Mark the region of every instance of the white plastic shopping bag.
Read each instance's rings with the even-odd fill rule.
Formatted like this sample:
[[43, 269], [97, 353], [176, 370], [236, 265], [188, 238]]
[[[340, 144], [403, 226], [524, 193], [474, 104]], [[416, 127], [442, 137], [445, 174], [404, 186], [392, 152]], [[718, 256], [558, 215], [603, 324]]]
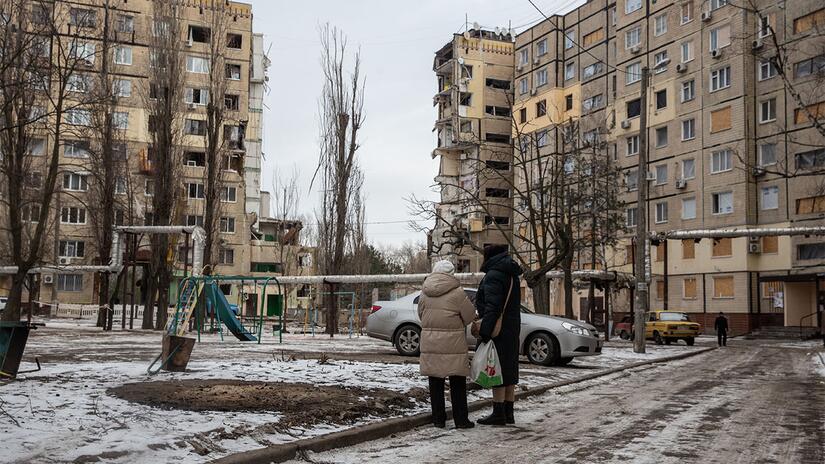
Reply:
[[471, 366], [471, 380], [475, 383], [485, 388], [489, 388], [502, 385], [503, 381], [501, 367], [495, 346], [493, 342], [482, 342], [477, 348]]

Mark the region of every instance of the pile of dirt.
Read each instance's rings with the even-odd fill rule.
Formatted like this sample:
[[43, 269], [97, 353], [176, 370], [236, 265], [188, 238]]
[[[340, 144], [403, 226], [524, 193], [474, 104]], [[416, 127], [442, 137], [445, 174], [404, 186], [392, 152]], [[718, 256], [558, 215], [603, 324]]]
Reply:
[[108, 390], [109, 394], [126, 400], [160, 408], [199, 411], [254, 412], [273, 412], [281, 415], [279, 426], [303, 426], [319, 423], [347, 424], [366, 417], [386, 417], [396, 415], [415, 407], [417, 402], [428, 397], [426, 389], [415, 389], [405, 393], [379, 388], [371, 389], [337, 386], [320, 386], [304, 383], [269, 382], [217, 379], [213, 380], [195, 380], [163, 381], [125, 384]]

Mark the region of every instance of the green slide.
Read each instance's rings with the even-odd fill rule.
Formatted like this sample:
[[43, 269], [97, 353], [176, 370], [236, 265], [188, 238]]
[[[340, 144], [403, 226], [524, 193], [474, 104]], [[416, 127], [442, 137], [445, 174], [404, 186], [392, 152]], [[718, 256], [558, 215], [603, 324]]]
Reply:
[[215, 309], [218, 318], [236, 338], [242, 341], [257, 341], [257, 337], [251, 332], [245, 328], [237, 317], [223, 293], [215, 282], [211, 282], [210, 285], [209, 299]]

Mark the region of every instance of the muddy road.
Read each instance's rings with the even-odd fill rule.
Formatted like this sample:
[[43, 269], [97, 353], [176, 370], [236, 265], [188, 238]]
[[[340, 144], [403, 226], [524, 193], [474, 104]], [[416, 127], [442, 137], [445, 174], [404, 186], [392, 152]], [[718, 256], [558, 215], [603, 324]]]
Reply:
[[388, 462], [392, 459], [407, 462], [445, 462], [475, 464], [482, 462], [511, 463], [541, 462], [545, 463], [700, 463], [825, 463], [825, 378], [817, 373], [818, 355], [811, 350], [780, 343], [734, 340], [728, 347], [681, 361], [638, 369], [555, 392], [517, 404], [517, 425], [505, 428], [477, 427], [471, 431], [440, 430], [427, 427], [402, 435], [346, 449], [309, 456], [316, 463]]

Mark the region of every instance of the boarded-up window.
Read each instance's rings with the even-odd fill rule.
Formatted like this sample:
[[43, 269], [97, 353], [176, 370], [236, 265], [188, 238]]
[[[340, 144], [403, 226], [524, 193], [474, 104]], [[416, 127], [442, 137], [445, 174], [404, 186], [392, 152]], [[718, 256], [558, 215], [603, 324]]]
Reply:
[[634, 245], [626, 245], [625, 250], [626, 254], [626, 258], [625, 263], [628, 264], [633, 264], [634, 250]]
[[682, 241], [682, 259], [695, 259], [695, 241], [692, 239], [686, 239]]
[[809, 115], [815, 119], [819, 120], [820, 119], [825, 118], [825, 102], [822, 102], [809, 105], [804, 109], [800, 108], [796, 108], [794, 119], [796, 124], [801, 124], [806, 123], [810, 120]]
[[720, 131], [729, 130], [731, 127], [731, 107], [725, 107], [715, 111], [711, 111], [711, 133], [720, 132]]
[[762, 253], [778, 253], [778, 237], [774, 236], [766, 236], [762, 238]]
[[814, 197], [811, 197], [799, 199], [796, 200], [796, 214], [805, 214], [818, 213], [825, 212], [825, 196], [818, 196]]
[[656, 261], [659, 262], [663, 262], [665, 258], [666, 252], [666, 242], [660, 242], [656, 247]]
[[762, 292], [763, 298], [773, 298], [776, 293], [783, 291], [783, 282], [777, 281], [770, 282], [764, 282], [762, 285]]
[[734, 280], [733, 276], [721, 276], [719, 277], [713, 277], [714, 289], [713, 298], [734, 298]]
[[807, 15], [794, 19], [794, 33], [798, 34], [799, 33], [805, 32], [813, 28], [825, 26], [825, 9], [821, 9]]
[[657, 280], [656, 283], [656, 299], [659, 300], [664, 300], [665, 296], [665, 284], [664, 280]]
[[601, 28], [597, 30], [588, 34], [584, 35], [583, 40], [583, 47], [587, 47], [604, 39], [604, 32]]
[[722, 238], [720, 239], [716, 239], [713, 241], [712, 252], [712, 256], [715, 257], [732, 256], [732, 238]]
[[683, 283], [683, 299], [696, 299], [697, 295], [697, 283], [696, 279], [691, 277], [692, 278], [684, 278]]

